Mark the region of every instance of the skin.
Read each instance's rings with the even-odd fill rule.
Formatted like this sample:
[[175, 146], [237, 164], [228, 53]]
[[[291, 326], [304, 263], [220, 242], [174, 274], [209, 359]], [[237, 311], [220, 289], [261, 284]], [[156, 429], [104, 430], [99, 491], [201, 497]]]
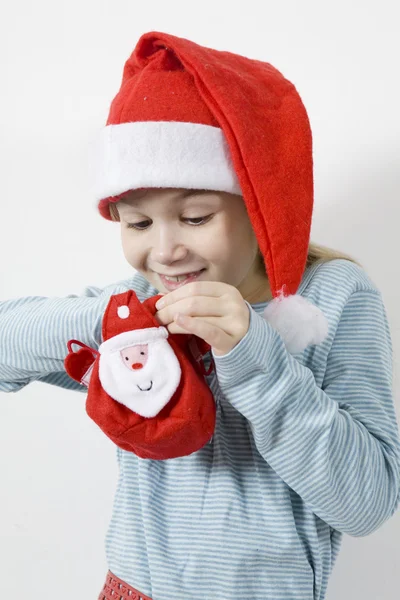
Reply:
[[[129, 192], [117, 205], [121, 223], [121, 235], [123, 251], [127, 261], [164, 295], [156, 304], [158, 311], [155, 315], [160, 324], [165, 325], [171, 333], [191, 333], [203, 339], [209, 344], [215, 356], [225, 356], [243, 339], [249, 329], [250, 313], [245, 301], [253, 303], [271, 300], [271, 295], [266, 274], [260, 263], [258, 245], [241, 196], [222, 192], [209, 191], [194, 195], [192, 190], [172, 189], [149, 189]], [[208, 269], [195, 281], [185, 284], [170, 293], [164, 287], [158, 273], [169, 275], [192, 272], [204, 268]], [[140, 224], [140, 230], [127, 226]], [[184, 192], [191, 192], [191, 196], [183, 197]]]
[[[198, 280], [219, 281], [234, 286], [250, 304], [272, 300], [267, 276], [258, 254], [258, 244], [249, 219], [242, 196], [223, 192], [207, 191], [181, 200], [182, 194], [195, 191], [173, 188], [162, 189], [131, 190], [116, 204], [121, 222], [121, 237], [123, 252], [128, 263], [139, 272], [161, 293], [168, 293], [158, 274], [172, 275], [207, 268]], [[127, 223], [141, 223], [142, 232], [128, 227]], [[202, 225], [199, 217], [214, 215]], [[195, 219], [194, 223], [182, 220], [188, 218]]]

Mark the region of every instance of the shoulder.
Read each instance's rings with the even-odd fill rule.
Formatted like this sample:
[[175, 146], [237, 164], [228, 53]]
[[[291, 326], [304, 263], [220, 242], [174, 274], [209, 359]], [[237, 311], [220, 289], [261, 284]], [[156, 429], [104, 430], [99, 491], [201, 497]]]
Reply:
[[357, 313], [360, 301], [364, 305], [373, 305], [381, 302], [381, 293], [377, 286], [362, 267], [346, 259], [335, 259], [327, 262], [316, 263], [307, 270], [303, 279], [302, 288], [299, 292], [313, 304], [318, 306], [327, 319], [329, 326], [328, 337], [318, 350], [316, 360], [323, 362], [325, 353], [328, 352], [346, 307], [351, 306], [353, 313]]
[[327, 311], [333, 315], [340, 314], [350, 297], [357, 292], [368, 292], [380, 295], [380, 292], [377, 286], [368, 274], [361, 266], [346, 259], [336, 259], [328, 261], [316, 263], [307, 270], [303, 279], [301, 293], [313, 303], [320, 307], [323, 312]]
[[317, 264], [312, 279], [314, 285], [324, 286], [332, 290], [340, 291], [341, 290], [351, 294], [356, 292], [365, 291], [372, 291], [379, 292], [378, 288], [366, 271], [359, 265], [347, 259], [335, 259]]

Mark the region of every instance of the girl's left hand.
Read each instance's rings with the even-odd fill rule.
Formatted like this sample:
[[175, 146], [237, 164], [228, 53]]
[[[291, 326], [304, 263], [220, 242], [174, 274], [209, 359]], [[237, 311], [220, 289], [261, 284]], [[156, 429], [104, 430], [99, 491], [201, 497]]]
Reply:
[[[155, 305], [158, 310], [155, 316], [160, 323], [166, 327], [170, 333], [191, 333], [201, 338], [211, 346], [214, 354], [218, 356], [223, 356], [232, 350], [246, 334], [249, 328], [250, 320], [249, 310], [241, 294], [235, 287], [225, 283], [210, 281], [199, 281], [186, 284], [175, 290], [164, 295]], [[160, 306], [163, 300], [165, 306]]]

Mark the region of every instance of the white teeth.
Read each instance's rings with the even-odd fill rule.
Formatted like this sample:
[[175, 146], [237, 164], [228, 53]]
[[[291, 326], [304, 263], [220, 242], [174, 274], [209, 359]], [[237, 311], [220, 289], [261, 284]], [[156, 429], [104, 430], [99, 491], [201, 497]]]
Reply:
[[174, 277], [170, 277], [164, 276], [166, 280], [177, 282], [182, 281], [193, 275], [195, 275], [199, 272], [195, 272], [187, 275], [185, 275]]

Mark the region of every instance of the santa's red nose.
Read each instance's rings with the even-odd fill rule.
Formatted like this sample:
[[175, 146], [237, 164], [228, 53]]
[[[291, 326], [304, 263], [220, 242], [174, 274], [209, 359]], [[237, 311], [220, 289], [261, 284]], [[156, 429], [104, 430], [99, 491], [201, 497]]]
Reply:
[[133, 364], [132, 365], [132, 369], [139, 369], [143, 368], [143, 364], [139, 363], [135, 363]]

